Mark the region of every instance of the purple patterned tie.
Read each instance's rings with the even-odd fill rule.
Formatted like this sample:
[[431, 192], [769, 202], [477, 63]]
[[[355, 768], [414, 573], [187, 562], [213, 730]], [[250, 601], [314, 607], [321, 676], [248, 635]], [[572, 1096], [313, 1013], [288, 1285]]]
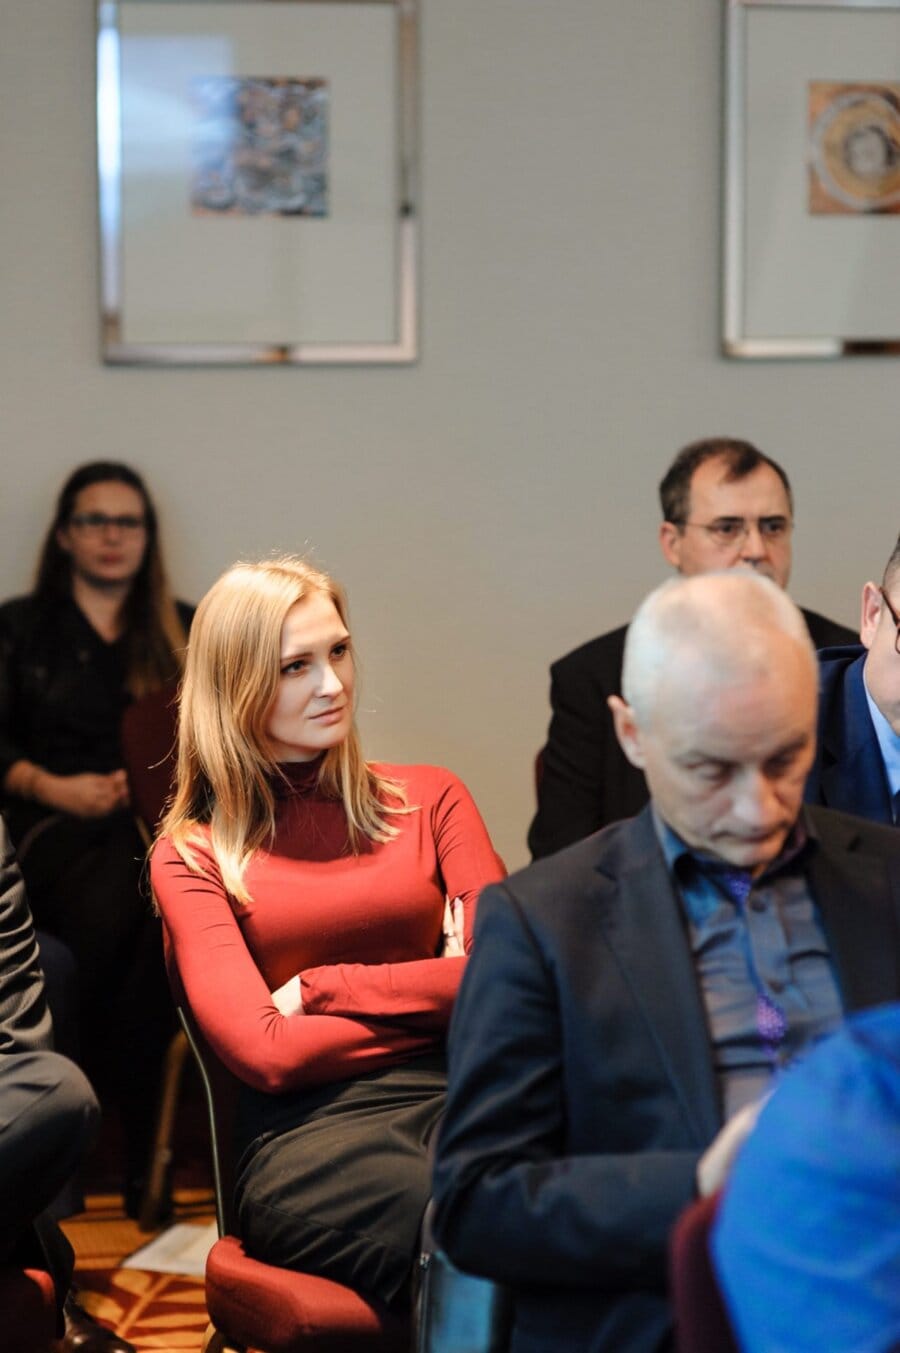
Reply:
[[[787, 1022], [784, 1011], [762, 988], [759, 978], [754, 969], [751, 974], [757, 987], [756, 1012], [756, 1025], [759, 1037], [773, 1059], [787, 1032]], [[732, 866], [718, 865], [708, 871], [734, 903], [739, 913], [745, 917], [745, 905], [752, 887], [752, 877], [749, 871]]]

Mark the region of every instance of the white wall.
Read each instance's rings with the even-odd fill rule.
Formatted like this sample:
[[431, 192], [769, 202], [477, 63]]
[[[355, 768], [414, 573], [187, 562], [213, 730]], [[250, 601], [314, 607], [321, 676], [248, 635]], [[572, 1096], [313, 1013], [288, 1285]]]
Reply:
[[58, 482], [78, 461], [101, 456], [126, 458], [145, 472], [161, 503], [170, 568], [180, 594], [195, 599], [236, 555], [307, 546], [348, 585], [364, 668], [364, 735], [372, 755], [447, 763], [467, 780], [509, 865], [525, 862], [524, 836], [533, 807], [532, 762], [546, 725], [547, 665], [556, 655], [621, 620], [663, 571], [655, 546], [655, 484], [676, 447], [697, 435], [723, 431], [751, 438], [787, 463], [799, 501], [794, 594], [805, 603], [853, 624], [860, 583], [880, 570], [898, 531], [897, 363], [887, 358], [821, 363], [727, 363], [718, 356], [720, 15], [719, 0], [422, 0], [423, 347], [418, 365], [398, 369], [220, 370], [107, 369], [98, 360], [94, 123], [94, 18], [90, 0], [4, 0], [0, 32], [0, 381], [5, 473], [0, 515], [0, 596], [25, 589]]

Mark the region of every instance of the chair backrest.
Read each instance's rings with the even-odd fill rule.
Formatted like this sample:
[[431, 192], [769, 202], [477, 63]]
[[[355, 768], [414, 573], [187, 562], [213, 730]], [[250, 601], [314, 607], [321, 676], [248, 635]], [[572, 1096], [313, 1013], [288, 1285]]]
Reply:
[[173, 785], [177, 723], [177, 684], [171, 682], [126, 706], [120, 728], [120, 742], [124, 766], [128, 779], [132, 808], [150, 837], [154, 835]]
[[738, 1353], [738, 1345], [730, 1324], [712, 1264], [709, 1242], [718, 1204], [718, 1194], [691, 1203], [680, 1215], [671, 1234], [669, 1246], [670, 1285], [675, 1317], [676, 1347], [679, 1353]]
[[168, 977], [179, 1021], [186, 1035], [200, 1075], [206, 1106], [210, 1136], [217, 1225], [220, 1236], [236, 1233], [233, 1203], [235, 1165], [234, 1139], [236, 1111], [240, 1083], [210, 1048], [191, 1011], [168, 940], [165, 946]]

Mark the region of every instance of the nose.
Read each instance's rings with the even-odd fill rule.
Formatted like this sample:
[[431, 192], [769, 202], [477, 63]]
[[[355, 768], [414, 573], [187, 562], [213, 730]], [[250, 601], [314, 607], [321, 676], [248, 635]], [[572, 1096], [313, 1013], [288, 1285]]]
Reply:
[[752, 830], [766, 831], [781, 820], [782, 807], [774, 784], [762, 770], [747, 768], [735, 785], [732, 807], [735, 818], [742, 825]]
[[763, 559], [767, 556], [767, 545], [760, 531], [758, 522], [754, 521], [747, 523], [745, 535], [741, 547], [741, 557], [742, 561], [752, 564]]
[[343, 689], [343, 684], [331, 663], [325, 663], [322, 668], [317, 693], [323, 696], [333, 696], [339, 694]]

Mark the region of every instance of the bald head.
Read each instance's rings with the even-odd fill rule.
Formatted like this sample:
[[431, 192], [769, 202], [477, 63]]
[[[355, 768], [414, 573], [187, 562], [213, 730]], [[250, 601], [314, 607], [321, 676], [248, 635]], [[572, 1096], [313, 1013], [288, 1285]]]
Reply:
[[804, 784], [814, 756], [818, 674], [815, 655], [802, 615], [777, 585], [764, 577], [732, 571], [673, 579], [648, 596], [637, 612], [628, 631], [623, 672], [623, 698], [611, 697], [610, 704], [619, 740], [628, 759], [645, 773], [653, 803], [662, 819], [688, 846], [758, 874], [779, 855], [800, 811]]
[[784, 591], [764, 576], [731, 570], [724, 572], [673, 578], [650, 593], [639, 607], [628, 629], [623, 664], [623, 694], [639, 723], [648, 723], [663, 691], [670, 696], [676, 674], [691, 682], [732, 682], [744, 678], [752, 679], [772, 670], [775, 647], [795, 649], [816, 679], [816, 657], [803, 616]]

